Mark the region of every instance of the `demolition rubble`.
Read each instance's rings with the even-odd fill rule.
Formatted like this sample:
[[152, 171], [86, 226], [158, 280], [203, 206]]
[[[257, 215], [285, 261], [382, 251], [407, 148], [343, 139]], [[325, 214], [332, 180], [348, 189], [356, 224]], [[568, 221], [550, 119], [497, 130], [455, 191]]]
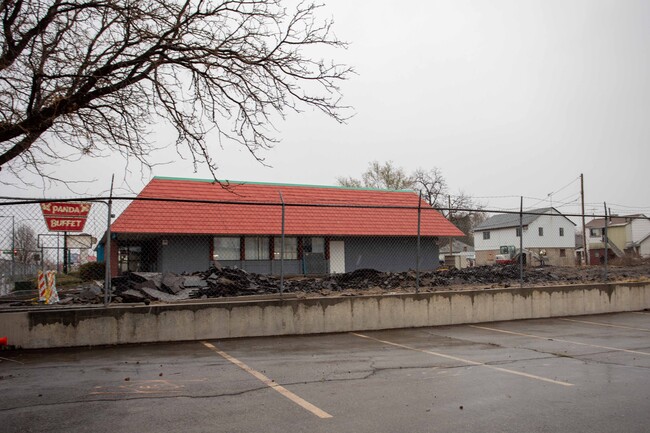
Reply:
[[[133, 272], [112, 279], [111, 303], [133, 303], [170, 302], [216, 298], [280, 294], [281, 277], [249, 273], [237, 268], [212, 268], [207, 271], [188, 275], [180, 275], [169, 273], [155, 273]], [[353, 272], [320, 276], [293, 276], [284, 278], [282, 293], [290, 293], [300, 297], [319, 296], [346, 296], [370, 294], [416, 292], [416, 272], [382, 272], [371, 269], [360, 269]], [[460, 269], [440, 270], [420, 273], [419, 292], [519, 287], [520, 272], [518, 265], [497, 265]], [[524, 283], [528, 286], [558, 285], [586, 283], [598, 283], [603, 281], [603, 271], [599, 268], [570, 268], [545, 267], [541, 268], [527, 268], [524, 275]], [[103, 290], [101, 281], [62, 293], [61, 304], [94, 303], [103, 303]], [[649, 266], [610, 268], [609, 280], [647, 280], [650, 275]]]

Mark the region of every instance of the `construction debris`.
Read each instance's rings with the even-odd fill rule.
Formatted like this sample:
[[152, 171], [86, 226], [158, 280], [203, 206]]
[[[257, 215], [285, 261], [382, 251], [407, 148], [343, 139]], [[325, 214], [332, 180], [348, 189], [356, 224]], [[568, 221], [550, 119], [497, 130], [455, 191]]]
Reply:
[[[238, 268], [212, 267], [206, 271], [187, 275], [179, 275], [171, 273], [150, 273], [138, 272], [128, 273], [112, 279], [112, 290], [110, 296], [112, 303], [129, 303], [174, 302], [181, 300], [280, 294], [280, 277], [250, 273]], [[396, 272], [382, 272], [372, 269], [360, 269], [347, 273], [316, 276], [288, 276], [283, 279], [283, 293], [295, 293], [299, 296], [319, 296], [414, 292], [418, 283], [416, 271]], [[518, 265], [496, 265], [467, 268], [459, 270], [454, 268], [420, 273], [418, 289], [423, 293], [441, 290], [459, 290], [519, 287], [520, 271]], [[569, 284], [601, 282], [603, 276], [601, 268], [544, 267], [540, 268], [526, 268], [524, 272], [524, 284], [529, 285]], [[97, 281], [82, 285], [73, 290], [68, 289], [61, 294], [61, 304], [98, 304], [104, 302], [103, 282]], [[625, 280], [650, 277], [650, 265], [632, 267], [611, 267], [609, 271], [610, 279]], [[9, 305], [28, 305], [28, 301], [17, 301]]]

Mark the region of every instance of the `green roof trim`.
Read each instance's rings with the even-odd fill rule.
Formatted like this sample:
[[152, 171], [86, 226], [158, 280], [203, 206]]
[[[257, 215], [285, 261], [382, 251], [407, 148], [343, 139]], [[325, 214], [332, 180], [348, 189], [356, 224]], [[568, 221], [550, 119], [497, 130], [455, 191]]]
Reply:
[[[383, 192], [415, 192], [414, 190], [406, 189], [397, 190], [366, 187], [353, 187], [341, 186], [323, 185], [301, 184], [280, 183], [268, 182], [242, 181], [234, 180], [220, 179], [216, 182], [223, 183], [227, 183], [233, 185], [242, 184], [255, 185], [278, 186], [296, 187], [337, 189], [358, 190], [378, 191]], [[215, 183], [215, 179], [205, 179], [187, 178], [158, 176], [153, 176], [155, 177], [152, 179], [178, 181], [185, 181], [209, 183]]]

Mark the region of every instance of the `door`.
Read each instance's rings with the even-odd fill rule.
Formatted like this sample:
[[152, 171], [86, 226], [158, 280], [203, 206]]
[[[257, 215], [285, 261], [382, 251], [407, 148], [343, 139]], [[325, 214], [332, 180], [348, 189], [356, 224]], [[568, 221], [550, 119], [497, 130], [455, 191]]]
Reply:
[[345, 254], [344, 241], [330, 241], [330, 273], [345, 273]]

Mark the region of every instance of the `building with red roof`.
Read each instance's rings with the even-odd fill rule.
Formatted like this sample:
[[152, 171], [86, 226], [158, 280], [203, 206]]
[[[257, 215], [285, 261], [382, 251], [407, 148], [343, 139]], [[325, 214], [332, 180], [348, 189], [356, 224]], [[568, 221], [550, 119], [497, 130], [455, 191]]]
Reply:
[[462, 232], [417, 196], [413, 191], [226, 181], [216, 182], [207, 180], [154, 177], [111, 225], [113, 244], [113, 274], [130, 271], [173, 272], [205, 271], [213, 261], [222, 266], [235, 266], [255, 273], [276, 274], [282, 261], [285, 274], [318, 274], [334, 272], [347, 272], [363, 268], [372, 268], [384, 271], [401, 271], [416, 268], [419, 212], [420, 248], [420, 269], [431, 270], [438, 266], [438, 237], [463, 237]]

